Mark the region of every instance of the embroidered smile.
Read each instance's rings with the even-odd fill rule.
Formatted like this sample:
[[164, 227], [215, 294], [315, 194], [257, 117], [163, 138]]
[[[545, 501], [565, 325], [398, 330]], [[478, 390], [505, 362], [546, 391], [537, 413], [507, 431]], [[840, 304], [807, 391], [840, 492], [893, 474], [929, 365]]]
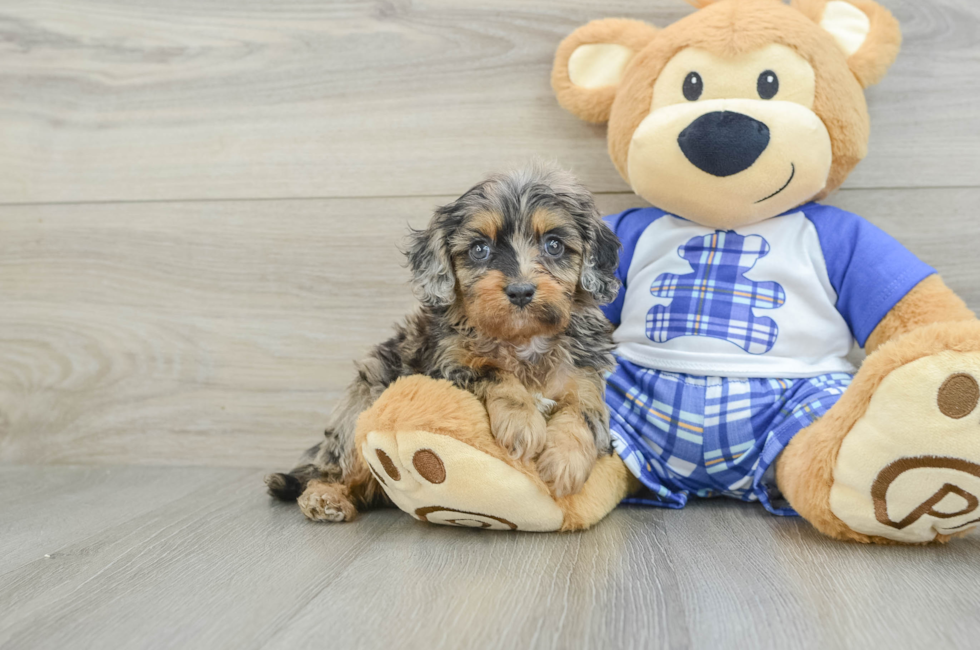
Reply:
[[779, 194], [787, 188], [790, 184], [795, 176], [795, 164], [791, 162], [791, 173], [789, 178], [786, 182], [780, 189], [766, 197], [756, 202], [756, 204], [763, 202], [774, 197]]

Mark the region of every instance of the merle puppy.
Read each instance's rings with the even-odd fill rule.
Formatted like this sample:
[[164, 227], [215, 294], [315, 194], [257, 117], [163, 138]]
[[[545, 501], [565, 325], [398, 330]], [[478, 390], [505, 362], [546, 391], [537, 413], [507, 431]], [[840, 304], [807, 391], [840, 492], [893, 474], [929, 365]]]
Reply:
[[535, 461], [538, 472], [558, 497], [580, 491], [599, 455], [612, 453], [602, 373], [613, 366], [611, 327], [598, 307], [617, 295], [618, 240], [601, 220], [590, 192], [565, 171], [533, 167], [510, 175], [493, 176], [472, 188], [454, 202], [437, 210], [426, 229], [412, 232], [407, 255], [420, 308], [396, 328], [396, 336], [376, 347], [357, 367], [358, 374], [332, 416], [323, 441], [305, 453], [296, 469], [265, 477], [271, 495], [284, 500], [297, 500], [304, 514], [312, 520], [343, 521], [352, 519], [359, 510], [386, 503], [386, 496], [354, 449], [355, 421], [397, 378], [418, 373], [447, 380], [479, 397], [486, 406], [494, 436], [513, 456]]

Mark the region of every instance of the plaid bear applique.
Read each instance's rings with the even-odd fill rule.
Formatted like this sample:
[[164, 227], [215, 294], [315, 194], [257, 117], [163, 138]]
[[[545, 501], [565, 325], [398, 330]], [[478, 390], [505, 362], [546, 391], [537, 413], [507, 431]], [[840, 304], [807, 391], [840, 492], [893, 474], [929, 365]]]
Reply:
[[773, 348], [779, 332], [776, 322], [769, 317], [756, 317], [752, 309], [775, 309], [785, 304], [785, 292], [777, 282], [754, 282], [743, 275], [771, 250], [768, 242], [759, 235], [742, 236], [732, 231], [719, 231], [712, 234], [693, 238], [678, 248], [678, 254], [692, 265], [693, 272], [683, 275], [665, 273], [657, 277], [651, 287], [652, 296], [673, 299], [668, 305], [656, 305], [648, 312], [646, 320], [646, 335], [655, 342], [661, 343], [683, 336], [704, 336], [726, 340], [751, 354], [764, 354]]

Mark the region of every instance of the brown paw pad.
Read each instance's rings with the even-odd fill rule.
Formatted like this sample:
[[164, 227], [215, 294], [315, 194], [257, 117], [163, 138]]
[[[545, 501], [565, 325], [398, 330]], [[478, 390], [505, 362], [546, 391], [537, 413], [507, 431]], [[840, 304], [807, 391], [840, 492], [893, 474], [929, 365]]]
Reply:
[[965, 373], [958, 373], [948, 377], [940, 387], [937, 398], [937, 404], [941, 412], [948, 417], [954, 419], [964, 418], [975, 410], [980, 399], [980, 387], [973, 376]]
[[375, 452], [384, 471], [388, 477], [395, 481], [399, 481], [401, 477], [398, 469], [388, 455], [382, 449], [376, 449]]
[[434, 484], [442, 484], [446, 479], [446, 471], [444, 463], [438, 455], [433, 451], [429, 449], [422, 449], [415, 452], [413, 456], [413, 465], [418, 473], [427, 481]]

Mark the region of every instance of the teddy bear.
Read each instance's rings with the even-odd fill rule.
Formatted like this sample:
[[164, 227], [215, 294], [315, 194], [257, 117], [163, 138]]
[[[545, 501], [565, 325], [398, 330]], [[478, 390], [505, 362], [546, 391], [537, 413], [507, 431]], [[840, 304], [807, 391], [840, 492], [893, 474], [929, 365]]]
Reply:
[[[426, 522], [491, 529], [540, 531], [584, 529], [594, 524], [621, 502], [682, 509], [692, 497], [724, 496], [758, 503], [775, 515], [800, 515], [825, 536], [860, 542], [916, 544], [946, 541], [980, 524], [980, 322], [934, 271], [886, 233], [856, 215], [818, 202], [839, 187], [867, 151], [870, 123], [863, 89], [881, 80], [899, 52], [899, 23], [873, 0], [690, 0], [699, 10], [664, 29], [627, 19], [598, 19], [576, 30], [558, 46], [551, 82], [561, 106], [585, 121], [607, 124], [609, 156], [637, 195], [652, 205], [605, 218], [621, 242], [618, 297], [603, 309], [615, 329], [617, 368], [607, 377], [606, 396], [616, 454], [600, 460], [581, 492], [555, 500], [530, 465], [511, 459], [492, 439], [485, 411], [475, 398], [443, 381], [414, 376], [397, 381], [358, 422], [357, 447], [395, 505]], [[854, 341], [868, 353], [858, 369], [848, 358]]]

